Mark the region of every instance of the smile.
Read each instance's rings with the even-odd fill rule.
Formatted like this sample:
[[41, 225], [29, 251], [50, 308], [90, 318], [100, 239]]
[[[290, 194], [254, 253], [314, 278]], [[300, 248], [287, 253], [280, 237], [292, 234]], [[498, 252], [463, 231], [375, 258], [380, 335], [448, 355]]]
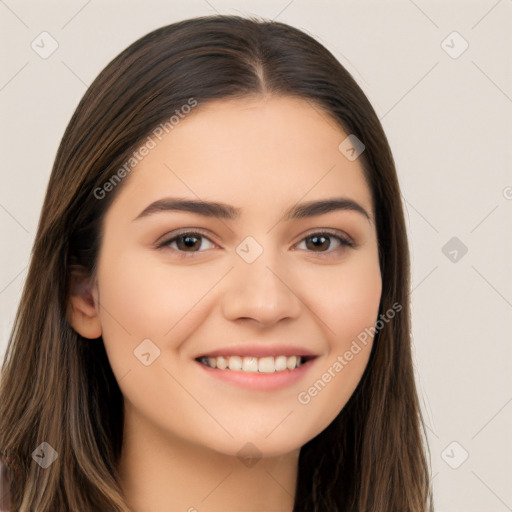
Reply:
[[297, 356], [287, 356], [283, 355], [275, 357], [271, 356], [261, 357], [247, 356], [243, 357], [234, 355], [233, 356], [203, 357], [198, 358], [199, 362], [211, 368], [222, 370], [236, 371], [258, 373], [269, 373], [291, 371], [303, 365], [306, 361], [307, 357]]

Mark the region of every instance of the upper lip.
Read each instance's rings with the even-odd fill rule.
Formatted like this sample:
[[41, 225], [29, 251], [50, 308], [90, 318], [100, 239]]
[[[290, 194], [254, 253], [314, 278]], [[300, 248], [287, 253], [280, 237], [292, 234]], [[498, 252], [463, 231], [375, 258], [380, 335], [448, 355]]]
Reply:
[[300, 356], [309, 358], [316, 357], [319, 355], [306, 348], [296, 345], [272, 344], [267, 343], [265, 344], [252, 344], [232, 345], [204, 352], [198, 355], [196, 359], [203, 357], [236, 356], [247, 357], [251, 356], [255, 357], [280, 356]]

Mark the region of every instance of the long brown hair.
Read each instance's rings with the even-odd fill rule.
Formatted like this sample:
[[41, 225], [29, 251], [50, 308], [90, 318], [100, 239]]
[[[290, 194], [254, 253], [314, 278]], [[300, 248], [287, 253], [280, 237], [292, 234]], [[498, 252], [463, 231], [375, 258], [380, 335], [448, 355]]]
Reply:
[[[96, 194], [156, 127], [192, 98], [200, 105], [212, 100], [269, 94], [300, 97], [328, 114], [348, 134], [353, 134], [366, 145], [361, 160], [372, 195], [377, 226], [382, 286], [380, 314], [400, 304], [401, 312], [376, 333], [368, 365], [359, 384], [346, 406], [326, 429], [301, 448], [294, 512], [389, 511], [425, 512], [432, 507], [426, 442], [414, 378], [411, 351], [409, 296], [409, 258], [407, 236], [395, 166], [384, 131], [370, 103], [353, 78], [326, 48], [304, 32], [279, 22], [232, 16], [207, 16], [178, 22], [158, 29], [137, 40], [110, 62], [87, 90], [64, 133], [51, 174], [34, 244], [28, 273], [2, 367], [0, 394], [0, 450], [7, 458], [12, 509], [25, 512], [86, 511], [129, 511], [118, 482], [117, 463], [121, 452], [123, 419], [122, 395], [110, 367], [102, 340], [85, 340], [72, 329], [66, 318], [72, 272], [79, 270], [93, 276], [102, 234], [102, 218], [122, 186], [122, 182], [101, 200]], [[33, 451], [45, 441], [59, 454], [53, 464], [44, 470], [32, 458]]]

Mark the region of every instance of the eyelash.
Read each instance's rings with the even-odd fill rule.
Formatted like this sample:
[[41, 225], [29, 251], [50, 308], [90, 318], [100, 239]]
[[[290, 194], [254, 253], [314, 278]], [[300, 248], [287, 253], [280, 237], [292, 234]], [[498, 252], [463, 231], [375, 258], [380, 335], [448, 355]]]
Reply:
[[[319, 231], [311, 232], [301, 239], [299, 243], [316, 236], [323, 236], [337, 239], [341, 245], [337, 249], [325, 251], [305, 251], [320, 255], [322, 257], [329, 257], [338, 251], [343, 248], [354, 248], [357, 246], [353, 241], [346, 237], [341, 235], [340, 232], [327, 229]], [[216, 245], [205, 233], [200, 230], [184, 230], [177, 233], [174, 233], [172, 238], [166, 240], [156, 245], [156, 249], [169, 249], [180, 254], [180, 256], [185, 258], [194, 256], [194, 255], [205, 251], [182, 251], [178, 249], [170, 249], [170, 244], [176, 241], [180, 237], [187, 235], [198, 235], [202, 238], [205, 238]]]

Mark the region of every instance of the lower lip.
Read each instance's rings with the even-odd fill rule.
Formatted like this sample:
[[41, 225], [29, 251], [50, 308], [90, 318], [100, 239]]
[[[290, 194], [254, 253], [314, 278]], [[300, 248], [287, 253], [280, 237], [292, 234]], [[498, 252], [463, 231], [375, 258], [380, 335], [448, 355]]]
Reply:
[[316, 359], [309, 360], [294, 370], [287, 370], [269, 373], [251, 372], [228, 370], [222, 370], [209, 367], [202, 363], [195, 361], [200, 367], [210, 375], [226, 382], [248, 389], [269, 391], [281, 389], [294, 384], [304, 377], [311, 367]]

